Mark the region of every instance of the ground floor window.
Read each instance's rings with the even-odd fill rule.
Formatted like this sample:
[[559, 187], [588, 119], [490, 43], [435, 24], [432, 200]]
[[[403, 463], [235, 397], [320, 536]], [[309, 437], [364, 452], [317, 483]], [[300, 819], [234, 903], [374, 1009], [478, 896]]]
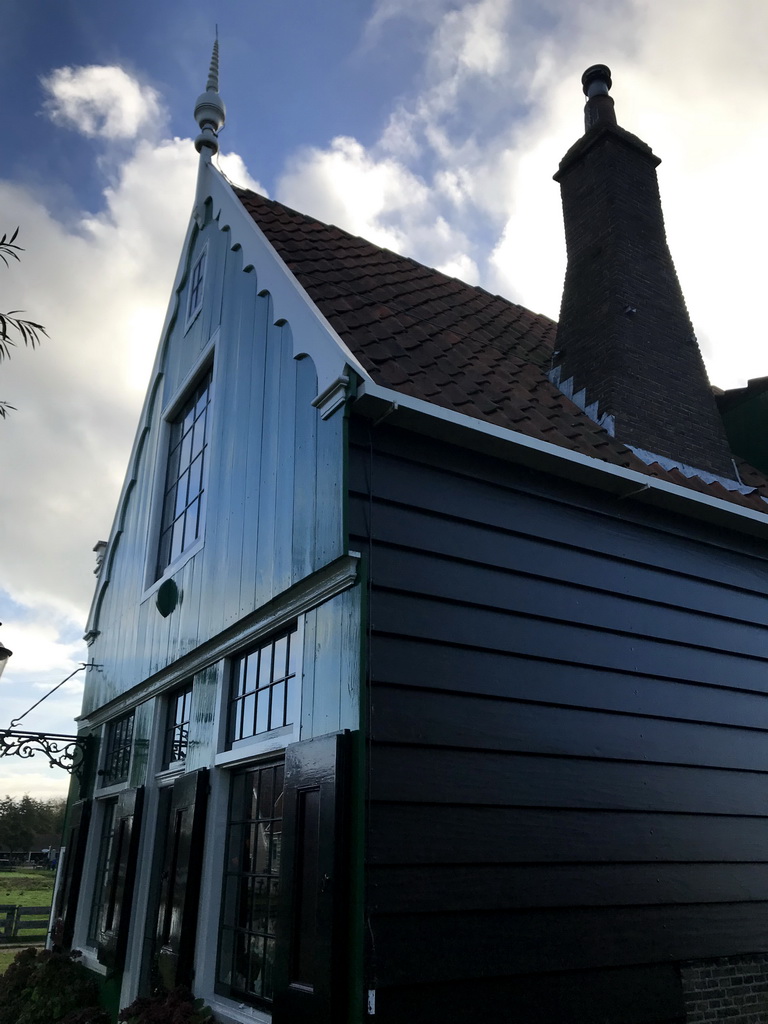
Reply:
[[273, 997], [273, 971], [275, 955], [275, 923], [279, 894], [278, 881], [281, 848], [284, 762], [271, 761], [233, 773], [228, 821], [225, 870], [217, 972], [217, 989], [222, 993], [255, 1005], [270, 1005]]
[[110, 898], [110, 888], [106, 883], [111, 874], [111, 867], [114, 856], [117, 798], [102, 802], [102, 820], [93, 893], [88, 926], [88, 945], [96, 946], [100, 936], [106, 905]]

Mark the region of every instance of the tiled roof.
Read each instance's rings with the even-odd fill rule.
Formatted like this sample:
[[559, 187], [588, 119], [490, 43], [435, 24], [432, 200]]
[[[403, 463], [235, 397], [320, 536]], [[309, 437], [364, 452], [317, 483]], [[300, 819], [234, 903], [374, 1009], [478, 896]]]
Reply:
[[548, 378], [557, 323], [501, 297], [469, 285], [249, 191], [235, 189], [241, 202], [331, 325], [377, 383], [397, 391], [586, 455], [762, 511], [768, 511], [759, 491], [768, 497], [768, 480], [749, 466], [743, 482], [757, 489], [747, 496], [655, 464], [648, 466], [573, 403]]

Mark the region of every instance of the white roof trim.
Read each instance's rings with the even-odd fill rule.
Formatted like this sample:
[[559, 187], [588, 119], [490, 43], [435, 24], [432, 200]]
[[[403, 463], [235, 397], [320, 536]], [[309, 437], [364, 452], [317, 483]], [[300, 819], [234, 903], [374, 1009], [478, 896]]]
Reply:
[[632, 498], [682, 513], [704, 521], [719, 523], [753, 536], [768, 537], [768, 515], [733, 503], [557, 446], [551, 443], [417, 399], [370, 382], [359, 385], [355, 406], [361, 413], [379, 421], [386, 418], [388, 423], [458, 444], [613, 493], [620, 498]]
[[206, 192], [213, 202], [213, 218], [220, 230], [231, 229], [233, 246], [239, 246], [243, 256], [243, 267], [254, 267], [259, 293], [268, 292], [272, 298], [275, 321], [284, 320], [290, 324], [294, 342], [294, 357], [307, 355], [313, 360], [318, 376], [318, 395], [322, 396], [342, 377], [346, 366], [351, 366], [362, 379], [371, 381], [369, 374], [330, 324], [243, 205], [224, 176], [211, 165], [208, 170], [210, 177]]

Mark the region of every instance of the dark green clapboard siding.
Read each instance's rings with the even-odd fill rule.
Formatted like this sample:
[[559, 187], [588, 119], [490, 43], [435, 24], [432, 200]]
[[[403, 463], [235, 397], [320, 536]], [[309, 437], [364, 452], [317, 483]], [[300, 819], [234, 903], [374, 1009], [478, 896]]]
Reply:
[[[664, 606], [665, 596], [659, 585], [667, 574], [665, 565], [651, 567], [632, 560], [628, 549], [606, 554], [585, 546], [589, 539], [584, 537], [581, 548], [563, 543], [562, 539], [521, 532], [528, 524], [536, 531], [537, 523], [511, 521], [504, 528], [383, 501], [377, 501], [372, 540], [386, 542], [387, 538], [398, 537], [398, 543], [410, 549], [454, 558], [466, 548], [478, 564], [509, 570], [533, 580], [542, 576], [542, 568], [546, 567], [546, 579], [587, 587], [614, 595], [618, 574], [622, 584], [622, 594]], [[675, 602], [671, 606], [764, 626], [768, 618], [768, 595], [731, 586], [724, 601], [723, 585], [669, 571], [670, 584], [674, 587]], [[363, 505], [354, 505], [357, 514], [366, 513]]]
[[[759, 729], [768, 729], [768, 701], [763, 694], [715, 685], [706, 687], [674, 678], [662, 678], [639, 674], [629, 677], [625, 672], [572, 663], [565, 650], [563, 659], [527, 657], [476, 648], [451, 646], [430, 640], [375, 635], [371, 641], [371, 661], [376, 665], [379, 682], [387, 685], [437, 689], [518, 699], [533, 699], [545, 703], [675, 718], [686, 712], [695, 700], [697, 721]], [[425, 663], [430, 665], [429, 673], [422, 670]]]
[[[369, 862], [378, 871], [395, 869], [403, 887], [403, 898], [417, 898], [416, 886], [408, 887], [402, 869], [418, 866], [418, 878], [423, 877], [421, 867], [475, 865], [471, 875], [465, 871], [464, 883], [469, 891], [478, 891], [474, 873], [483, 864], [492, 872], [500, 865], [544, 865], [540, 878], [546, 879], [549, 866], [566, 864], [647, 866], [652, 873], [667, 864], [684, 873], [686, 866], [696, 865], [686, 884], [690, 896], [698, 879], [712, 866], [721, 873], [738, 872], [739, 865], [768, 881], [764, 860], [768, 839], [768, 820], [764, 817], [746, 817], [739, 814], [693, 813], [534, 806], [476, 806], [393, 802], [377, 805], [377, 828], [370, 836]], [[580, 902], [580, 894], [574, 890], [564, 905]], [[451, 901], [456, 887], [445, 885], [445, 899]], [[448, 877], [438, 872], [434, 884]], [[661, 875], [654, 891], [660, 891]], [[536, 890], [528, 895], [535, 902]], [[738, 898], [743, 898], [747, 890], [742, 889]]]
[[588, 625], [572, 625], [567, 620], [568, 608], [561, 609], [562, 620], [552, 616], [545, 619], [523, 613], [514, 614], [490, 608], [378, 590], [371, 609], [372, 625], [377, 633], [437, 640], [445, 643], [536, 657], [550, 656], [598, 668], [675, 678], [717, 686], [728, 686], [763, 692], [768, 691], [768, 675], [765, 659], [678, 643], [640, 638], [628, 631], [612, 632]]
[[585, 1021], [602, 1024], [676, 1024], [683, 1019], [683, 1003], [680, 978], [673, 964], [550, 973], [543, 978], [536, 976], [449, 980], [438, 985], [410, 985], [382, 989], [377, 993], [376, 1014], [385, 1019], [417, 1024], [482, 1020], [483, 1024], [581, 1024]]
[[711, 903], [732, 903], [747, 899], [768, 900], [768, 874], [764, 864], [575, 864], [562, 865], [477, 865], [469, 878], [464, 865], [426, 866], [415, 869], [393, 867], [369, 870], [369, 901], [372, 909], [386, 914], [466, 912], [527, 909], [533, 907], [620, 907], [636, 905], [699, 903], [705, 890]]
[[[602, 493], [580, 489], [547, 476], [482, 457], [473, 453], [393, 430], [377, 430], [373, 470], [366, 425], [352, 431], [357, 457], [351, 460], [349, 482], [351, 494], [367, 497], [372, 473], [377, 504], [387, 502], [427, 512], [434, 520], [445, 516], [470, 524], [480, 523], [507, 532], [542, 538], [563, 546], [609, 556], [620, 566], [626, 561], [695, 579], [709, 581], [731, 590], [751, 592], [765, 601], [766, 552], [764, 546], [751, 539], [728, 535], [728, 540], [702, 524], [671, 516]], [[351, 508], [351, 531], [367, 537], [369, 510], [364, 500]], [[703, 561], [697, 536], [706, 540], [707, 558]]]
[[541, 908], [536, 910], [425, 914], [412, 913], [377, 914], [373, 933], [376, 942], [378, 978], [382, 986], [411, 983], [416, 975], [424, 982], [440, 983], [461, 978], [498, 977], [506, 972], [529, 973], [607, 967], [721, 956], [724, 946], [736, 956], [765, 948], [768, 902], [740, 902], [609, 908]]
[[[680, 991], [661, 962], [768, 949], [768, 563], [759, 544], [431, 442], [352, 424], [350, 541], [370, 563], [368, 897], [372, 945], [371, 969], [381, 993], [376, 1006], [385, 1021], [430, 1020], [428, 1000], [463, 978], [479, 1004], [510, 1005], [516, 993], [530, 1004], [518, 1020], [596, 1021], [593, 999], [574, 1009], [573, 993], [592, 982], [604, 1005], [599, 1020], [648, 1022], [680, 1019]], [[624, 992], [640, 989], [643, 972], [654, 989], [640, 1010], [609, 981], [623, 971]], [[552, 1005], [572, 1007], [551, 1017], [536, 1009], [547, 990]]]
[[768, 741], [764, 730], [737, 728], [679, 720], [686, 709], [678, 707], [678, 720], [518, 702], [456, 694], [437, 695], [433, 690], [411, 690], [400, 688], [393, 692], [380, 685], [371, 718], [370, 734], [374, 741], [478, 750], [497, 750], [550, 755], [731, 768], [768, 773]]
[[373, 750], [369, 784], [373, 800], [409, 803], [505, 806], [549, 806], [556, 802], [556, 807], [651, 811], [700, 814], [768, 815], [768, 773], [608, 760], [444, 748], [391, 746], [378, 743]]

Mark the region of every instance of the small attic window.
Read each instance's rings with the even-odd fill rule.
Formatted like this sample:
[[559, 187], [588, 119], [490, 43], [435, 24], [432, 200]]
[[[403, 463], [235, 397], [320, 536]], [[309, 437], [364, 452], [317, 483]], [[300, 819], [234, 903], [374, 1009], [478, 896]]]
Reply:
[[193, 267], [190, 278], [188, 297], [188, 305], [186, 322], [188, 327], [190, 325], [202, 308], [203, 298], [203, 290], [207, 250], [204, 249], [198, 258]]

